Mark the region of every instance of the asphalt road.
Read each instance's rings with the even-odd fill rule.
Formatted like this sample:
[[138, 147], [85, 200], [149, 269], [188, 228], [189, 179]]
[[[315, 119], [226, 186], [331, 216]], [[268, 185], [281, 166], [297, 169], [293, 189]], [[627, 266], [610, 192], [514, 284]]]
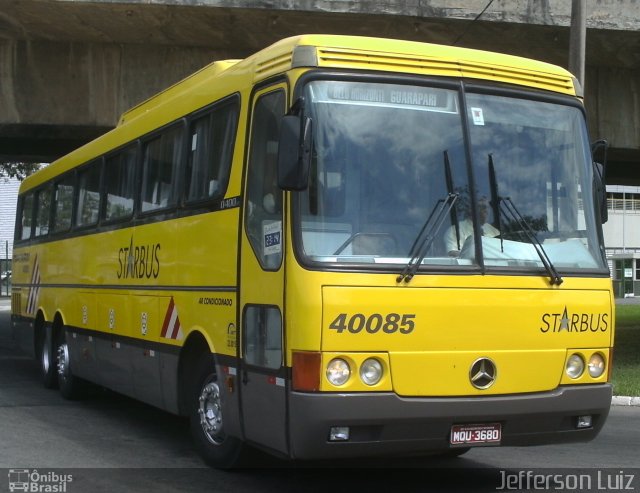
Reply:
[[[25, 471], [42, 486], [61, 486], [58, 490], [71, 493], [137, 491], [287, 492], [382, 491], [492, 491], [529, 489], [539, 491], [576, 491], [572, 482], [582, 480], [580, 491], [625, 490], [626, 482], [640, 492], [640, 407], [614, 406], [603, 430], [596, 440], [585, 444], [508, 448], [478, 448], [457, 459], [415, 458], [293, 464], [258, 456], [257, 468], [233, 472], [219, 471], [206, 467], [192, 449], [185, 420], [105, 390], [95, 389], [87, 399], [75, 402], [65, 401], [57, 392], [41, 387], [36, 362], [16, 352], [8, 335], [9, 321], [6, 300], [0, 300], [0, 491], [9, 491], [10, 481], [20, 477], [18, 471]], [[539, 479], [546, 488], [539, 488], [532, 481]], [[513, 482], [504, 487], [505, 477]]]

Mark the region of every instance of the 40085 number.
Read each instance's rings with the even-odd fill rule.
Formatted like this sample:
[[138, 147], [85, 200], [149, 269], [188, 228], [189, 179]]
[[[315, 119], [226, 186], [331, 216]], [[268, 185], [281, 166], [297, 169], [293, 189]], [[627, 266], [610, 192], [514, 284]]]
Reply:
[[329, 326], [329, 329], [335, 330], [339, 333], [346, 331], [355, 334], [359, 333], [363, 330], [370, 334], [374, 334], [380, 331], [387, 334], [392, 334], [398, 332], [401, 334], [409, 334], [415, 329], [415, 314], [404, 314], [392, 313], [384, 314], [375, 313], [368, 316], [361, 313], [357, 313], [350, 315], [346, 313], [340, 313]]

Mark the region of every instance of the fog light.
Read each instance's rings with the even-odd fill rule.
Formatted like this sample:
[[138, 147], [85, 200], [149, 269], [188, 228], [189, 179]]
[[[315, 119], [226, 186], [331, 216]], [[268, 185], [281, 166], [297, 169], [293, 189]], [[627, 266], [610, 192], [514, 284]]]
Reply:
[[566, 366], [566, 372], [569, 377], [573, 379], [576, 379], [581, 376], [584, 370], [584, 362], [582, 358], [577, 354], [573, 354], [568, 360]]
[[331, 384], [336, 386], [340, 386], [347, 382], [350, 376], [351, 371], [349, 365], [345, 360], [338, 358], [331, 360], [327, 366], [326, 375], [327, 379]]
[[350, 433], [349, 427], [330, 427], [329, 441], [349, 441], [349, 431]]
[[592, 416], [590, 415], [585, 415], [583, 416], [578, 416], [577, 418], [577, 422], [576, 426], [578, 429], [587, 428], [591, 428], [592, 426]]
[[589, 360], [588, 367], [589, 374], [593, 378], [597, 378], [601, 376], [604, 372], [605, 368], [605, 362], [603, 356], [599, 353], [594, 353]]
[[381, 380], [383, 372], [382, 365], [378, 360], [373, 358], [369, 358], [362, 363], [360, 370], [360, 377], [363, 382], [367, 385], [372, 386], [376, 384]]

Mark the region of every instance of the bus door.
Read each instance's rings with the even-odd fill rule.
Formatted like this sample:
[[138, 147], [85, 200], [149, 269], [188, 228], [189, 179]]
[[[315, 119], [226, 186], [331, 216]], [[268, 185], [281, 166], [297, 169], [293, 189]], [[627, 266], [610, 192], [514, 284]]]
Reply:
[[285, 110], [286, 96], [284, 85], [276, 85], [258, 92], [254, 95], [248, 163], [245, 186], [244, 223], [242, 234], [240, 296], [240, 359], [238, 363], [244, 435], [246, 440], [267, 446], [278, 451], [287, 452], [286, 428], [286, 373], [284, 363], [283, 305], [284, 293], [283, 254], [283, 219], [282, 192], [277, 188], [276, 167], [280, 120]]

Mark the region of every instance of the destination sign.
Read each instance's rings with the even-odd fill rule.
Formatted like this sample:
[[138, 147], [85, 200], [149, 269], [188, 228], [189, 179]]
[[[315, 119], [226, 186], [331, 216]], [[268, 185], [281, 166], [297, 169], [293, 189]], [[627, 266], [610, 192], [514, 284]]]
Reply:
[[394, 106], [407, 106], [436, 111], [457, 112], [455, 92], [443, 89], [423, 87], [386, 84], [360, 83], [331, 83], [327, 89], [326, 96], [329, 101], [335, 101], [357, 103], [371, 103]]

